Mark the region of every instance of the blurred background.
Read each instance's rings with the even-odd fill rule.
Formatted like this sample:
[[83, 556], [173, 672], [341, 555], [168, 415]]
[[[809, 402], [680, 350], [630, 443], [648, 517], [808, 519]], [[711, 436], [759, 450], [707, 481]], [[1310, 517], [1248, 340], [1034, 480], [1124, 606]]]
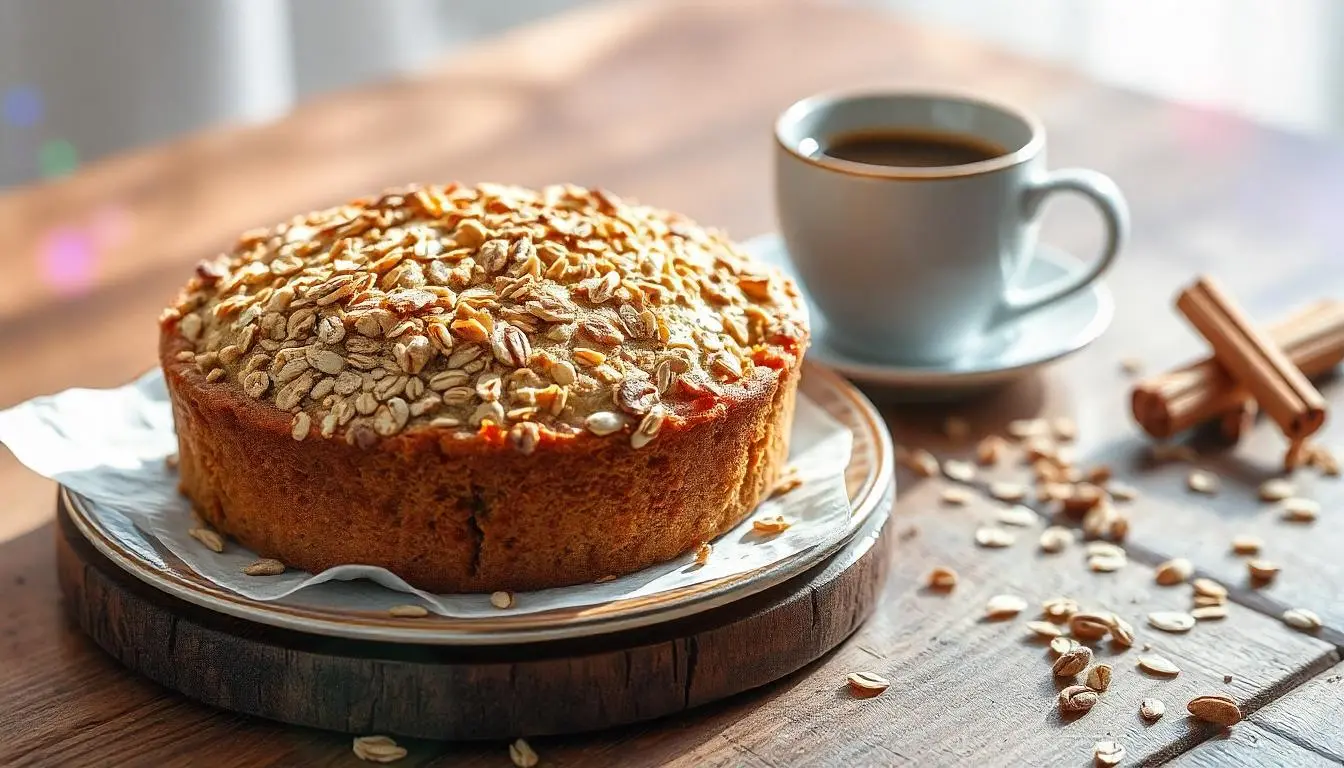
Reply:
[[[216, 125], [273, 119], [315, 94], [415, 71], [479, 37], [580, 4], [585, 0], [0, 0], [0, 189], [68, 174], [79, 166], [114, 153]], [[1169, 98], [1239, 113], [1261, 121], [1309, 133], [1344, 134], [1344, 2], [1335, 0], [866, 0], [863, 4], [995, 42], [1013, 50], [1057, 62], [1104, 81]]]

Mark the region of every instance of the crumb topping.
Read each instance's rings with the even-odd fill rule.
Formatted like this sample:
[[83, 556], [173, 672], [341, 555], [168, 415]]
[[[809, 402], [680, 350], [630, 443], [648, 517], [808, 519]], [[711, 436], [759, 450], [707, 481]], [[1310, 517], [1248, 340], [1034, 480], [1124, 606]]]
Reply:
[[195, 365], [208, 381], [235, 385], [247, 396], [292, 414], [292, 437], [339, 437], [362, 447], [418, 427], [446, 428], [463, 437], [484, 433], [502, 435], [519, 451], [530, 454], [541, 441], [572, 434], [621, 435], [638, 449], [656, 438], [663, 426], [714, 404], [796, 362], [807, 342], [805, 319], [797, 287], [779, 273], [747, 257], [727, 239], [678, 215], [622, 201], [609, 193], [564, 184], [538, 192], [509, 185], [411, 187], [295, 218], [277, 226], [243, 233], [232, 251], [198, 264], [195, 275], [160, 321], [185, 342], [177, 360]]

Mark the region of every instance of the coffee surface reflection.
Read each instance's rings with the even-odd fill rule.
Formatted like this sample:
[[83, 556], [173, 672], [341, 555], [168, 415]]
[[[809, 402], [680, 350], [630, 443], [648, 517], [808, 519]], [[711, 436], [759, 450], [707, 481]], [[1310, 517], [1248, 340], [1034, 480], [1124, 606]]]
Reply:
[[858, 163], [895, 167], [941, 167], [965, 165], [995, 158], [1008, 153], [1004, 147], [975, 136], [950, 132], [909, 130], [880, 130], [848, 133], [829, 138], [822, 144], [821, 152], [825, 156]]

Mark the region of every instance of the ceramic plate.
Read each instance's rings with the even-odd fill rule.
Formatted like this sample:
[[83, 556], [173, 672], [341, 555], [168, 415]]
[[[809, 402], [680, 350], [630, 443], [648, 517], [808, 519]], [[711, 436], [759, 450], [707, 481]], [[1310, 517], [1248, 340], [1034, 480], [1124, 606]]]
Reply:
[[885, 521], [894, 495], [892, 442], [884, 423], [865, 397], [840, 377], [818, 366], [806, 364], [800, 386], [804, 394], [853, 433], [852, 455], [845, 476], [852, 512], [848, 534], [829, 547], [816, 547], [756, 571], [639, 598], [615, 601], [603, 605], [488, 618], [456, 618], [436, 615], [410, 619], [341, 607], [318, 585], [273, 602], [256, 602], [207, 581], [130, 524], [115, 532], [89, 513], [84, 500], [62, 488], [61, 493], [75, 525], [101, 553], [135, 577], [178, 598], [223, 613], [264, 624], [317, 634], [387, 642], [450, 645], [491, 645], [575, 638], [666, 622], [723, 605], [769, 588], [810, 570], [842, 551], [853, 559], [870, 547]]
[[[1070, 297], [1004, 325], [987, 335], [973, 350], [940, 366], [917, 367], [857, 358], [827, 343], [828, 327], [824, 316], [809, 301], [809, 310], [814, 339], [807, 357], [861, 383], [908, 391], [924, 400], [955, 397], [1006, 383], [1085, 347], [1101, 335], [1113, 319], [1114, 305], [1110, 291], [1100, 280]], [[1058, 249], [1042, 244], [1023, 277], [1023, 289], [1041, 287], [1081, 268], [1080, 260]], [[756, 238], [744, 246], [749, 252], [794, 274], [781, 238], [773, 234]]]

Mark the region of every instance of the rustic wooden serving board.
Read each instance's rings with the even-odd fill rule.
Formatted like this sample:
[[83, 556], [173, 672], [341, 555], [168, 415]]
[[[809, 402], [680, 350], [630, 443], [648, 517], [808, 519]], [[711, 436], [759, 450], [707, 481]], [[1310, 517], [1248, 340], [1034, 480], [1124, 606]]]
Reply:
[[663, 625], [572, 640], [490, 647], [413, 646], [341, 639], [276, 628], [220, 614], [175, 598], [133, 577], [96, 550], [71, 521], [63, 500], [58, 498], [57, 559], [61, 586], [70, 616], [103, 649], [130, 668], [171, 689], [220, 708], [294, 724], [359, 734], [379, 733], [452, 740], [489, 739], [587, 731], [665, 716], [772, 682], [803, 667], [844, 641], [870, 614], [886, 578], [892, 549], [886, 523], [894, 487], [886, 488], [873, 519], [839, 553], [793, 580], [726, 606]]

